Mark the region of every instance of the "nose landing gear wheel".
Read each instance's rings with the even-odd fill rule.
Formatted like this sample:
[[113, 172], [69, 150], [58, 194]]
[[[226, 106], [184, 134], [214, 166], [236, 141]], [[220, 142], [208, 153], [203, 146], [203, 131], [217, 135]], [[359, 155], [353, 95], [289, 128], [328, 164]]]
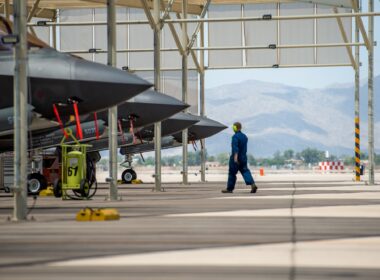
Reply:
[[58, 198], [62, 197], [62, 181], [60, 179], [56, 179], [54, 182], [53, 186], [53, 190], [54, 196]]
[[122, 175], [122, 179], [123, 183], [130, 184], [131, 184], [133, 180], [137, 179], [137, 175], [135, 171], [132, 169], [127, 169], [123, 171]]
[[82, 179], [80, 183], [80, 193], [83, 199], [84, 198], [88, 198], [89, 194], [89, 184], [87, 180], [86, 179]]
[[47, 182], [44, 176], [39, 173], [33, 173], [28, 175], [28, 185], [27, 183], [28, 189], [28, 193], [34, 195], [38, 195], [40, 191], [47, 188]]

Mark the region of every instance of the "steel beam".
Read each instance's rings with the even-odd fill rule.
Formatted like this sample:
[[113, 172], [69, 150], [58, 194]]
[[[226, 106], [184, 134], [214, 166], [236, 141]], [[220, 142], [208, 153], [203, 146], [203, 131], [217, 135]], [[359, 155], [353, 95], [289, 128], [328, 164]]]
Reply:
[[[278, 49], [283, 49], [304, 48], [327, 48], [331, 47], [362, 46], [366, 44], [358, 42], [358, 43], [352, 42], [354, 43], [339, 43], [323, 44], [287, 45], [280, 45], [274, 46]], [[193, 47], [192, 51], [201, 51], [224, 50], [261, 50], [270, 49], [269, 45], [261, 46], [242, 46], [220, 47]], [[138, 49], [121, 49], [117, 50], [117, 53], [122, 53], [143, 52], [154, 52], [154, 49], [150, 48], [140, 48]], [[160, 52], [166, 52], [179, 51], [182, 56], [183, 49], [179, 41], [180, 49], [176, 48], [162, 48]], [[65, 53], [74, 53], [78, 54], [83, 53], [89, 53], [88, 49], [84, 50], [72, 50], [62, 51]], [[105, 50], [97, 50], [95, 54], [106, 53], [108, 52]], [[200, 70], [202, 68], [199, 62], [199, 67], [196, 65]], [[178, 35], [175, 36], [180, 40], [179, 39]]]
[[[189, 183], [188, 180], [188, 129], [182, 130], [182, 170], [183, 184], [186, 185]], [[186, 50], [182, 55], [182, 101], [187, 104], [188, 98], [188, 54]], [[182, 22], [181, 26], [182, 28], [182, 46], [187, 46], [188, 43], [187, 24], [186, 22]], [[182, 14], [184, 19], [188, 18], [187, 17], [187, 7], [188, 3], [187, 0], [182, 0]]]
[[[336, 18], [337, 20], [338, 26], [342, 36], [343, 40], [346, 44], [349, 43], [348, 37], [344, 28], [344, 26], [341, 18]], [[358, 66], [353, 55], [351, 46], [346, 45], [346, 50], [352, 65], [355, 71], [358, 67]], [[338, 14], [338, 10], [336, 7], [333, 9], [335, 14]]]
[[5, 0], [5, 8], [4, 6], [5, 12], [5, 16], [8, 21], [10, 18], [10, 5], [9, 0]]
[[189, 23], [206, 22], [229, 22], [252, 21], [263, 21], [288, 20], [311, 19], [329, 19], [338, 17], [341, 18], [345, 18], [361, 16], [361, 17], [365, 16], [366, 17], [380, 16], [380, 12], [370, 12], [366, 13], [348, 13], [330, 14], [302, 15], [280, 16], [271, 16], [271, 19], [267, 19], [262, 16], [254, 17], [242, 17], [208, 18], [202, 18], [178, 19], [172, 20], [174, 19], [168, 19], [164, 22], [180, 23], [185, 22]]
[[[295, 0], [295, 2], [298, 2], [310, 4], [310, 3], [319, 4], [324, 6], [337, 7], [337, 3], [334, 4], [334, 1], [327, 0], [321, 1], [322, 0], [317, 1], [309, 0]], [[349, 5], [341, 4], [343, 5], [339, 5], [339, 7], [351, 9], [352, 7]]]
[[[200, 114], [202, 117], [205, 116], [205, 81], [204, 60], [204, 51], [200, 51], [200, 64], [202, 68], [202, 70], [199, 74], [200, 78]], [[201, 182], [206, 182], [206, 154], [205, 139], [201, 139]], [[204, 48], [204, 29], [203, 24], [201, 24], [200, 29], [200, 46]]]
[[[202, 23], [200, 22], [198, 22], [196, 27], [194, 31], [190, 41], [187, 46], [187, 50], [190, 51], [196, 40], [197, 36], [198, 32], [199, 33]], [[211, 2], [211, 0], [207, 0], [207, 1], [201, 13], [200, 18], [205, 18], [205, 16], [208, 10], [208, 8]]]
[[148, 4], [146, 0], [140, 0], [141, 2], [146, 16], [152, 29], [154, 30], [156, 27], [156, 25], [153, 17]]
[[[169, 1], [165, 9], [164, 10], [164, 14], [162, 16], [161, 21], [166, 20], [164, 19], [168, 18], [169, 14], [172, 10], [173, 5], [174, 1], [175, 0], [169, 0]], [[161, 29], [164, 25], [162, 21], [161, 23]], [[160, 6], [163, 6], [163, 2], [161, 2], [162, 5]]]
[[[184, 45], [184, 50], [188, 56], [190, 51], [190, 53], [193, 59], [194, 63], [196, 66], [198, 70], [199, 73], [201, 70], [201, 68], [196, 55], [195, 51], [192, 49], [189, 50], [186, 45], [185, 47]], [[176, 13], [177, 18], [181, 19], [181, 15], [178, 13]], [[189, 42], [189, 38], [187, 34], [187, 42]], [[181, 27], [182, 29], [182, 24]]]
[[[272, 16], [272, 20], [288, 20], [311, 19], [326, 19], [339, 17], [343, 18], [352, 17], [359, 17], [380, 16], [380, 12], [374, 12], [370, 13], [340, 13], [336, 15], [334, 14], [322, 14], [312, 15], [296, 16], [298, 15], [290, 16]], [[178, 19], [166, 19], [162, 21], [165, 23], [178, 23], [185, 22], [189, 23], [208, 22], [229, 22], [252, 21], [271, 21], [260, 17], [229, 17], [225, 18], [198, 18]], [[90, 21], [86, 22], [63, 22], [59, 23], [51, 22], [46, 22], [46, 26], [56, 25], [57, 26], [93, 26], [105, 25], [108, 23], [101, 21], [96, 22]], [[116, 25], [134, 25], [149, 24], [149, 20], [134, 20], [132, 21], [129, 20], [125, 21], [118, 21]], [[37, 23], [31, 23], [27, 26], [37, 26]]]
[[28, 129], [27, 116], [28, 85], [27, 80], [27, 69], [28, 65], [26, 19], [27, 21], [27, 6], [25, 1], [19, 0], [14, 2], [14, 33], [18, 36], [19, 40], [15, 47], [15, 62], [14, 85], [14, 182], [14, 209], [12, 219], [14, 221], [23, 221], [27, 219], [27, 164], [28, 160], [27, 155], [27, 145], [28, 137], [27, 133]]
[[[344, 63], [340, 64], [302, 64], [298, 65], [288, 64], [279, 65], [278, 68], [311, 68], [332, 67], [351, 67], [353, 66], [349, 63]], [[205, 67], [206, 70], [216, 70], [237, 69], [261, 69], [274, 68], [273, 65], [262, 65], [260, 66], [225, 66]], [[152, 68], [136, 68], [134, 69], [130, 69], [131, 72], [144, 71], [154, 71], [154, 69]], [[183, 68], [172, 67], [169, 67], [165, 68], [161, 68], [161, 71], [179, 71]], [[192, 67], [187, 68], [190, 70], [195, 70], [197, 71], [199, 69]]]
[[[153, 5], [153, 17], [155, 25], [154, 32], [154, 85], [156, 92], [161, 90], [161, 37], [161, 29], [159, 25], [160, 19], [160, 12], [161, 0], [154, 0]], [[155, 186], [154, 190], [158, 192], [163, 190], [162, 186], [161, 171], [161, 122], [157, 122], [154, 126], [154, 136], [155, 158]]]
[[[117, 160], [117, 152], [118, 144], [117, 140], [118, 136], [117, 125], [117, 106], [108, 109], [109, 135], [109, 181], [110, 185], [109, 194], [109, 200], [113, 201], [118, 199], [117, 178], [117, 167], [118, 169]], [[115, 0], [107, 0], [107, 26], [108, 50], [107, 61], [109, 66], [116, 67], [116, 9]]]
[[[368, 143], [369, 165], [368, 169], [369, 173], [369, 185], [375, 185], [375, 176], [374, 171], [375, 167], [374, 142], [374, 93], [373, 84], [374, 74], [373, 70], [374, 62], [374, 19], [371, 15], [368, 19], [368, 34], [370, 43], [370, 47], [368, 50]], [[368, 11], [373, 13], [374, 9], [374, 0], [368, 0]]]
[[[360, 30], [361, 33], [364, 41], [368, 51], [369, 48], [371, 43], [370, 42], [361, 17], [360, 16], [356, 16], [355, 18], [356, 20], [356, 24]], [[358, 0], [351, 0], [353, 8], [356, 14], [357, 13], [361, 13], [361, 8]]]
[[[178, 35], [173, 23], [168, 23], [169, 28], [172, 34], [173, 38], [180, 53], [182, 55], [185, 50], [181, 43], [181, 40]], [[163, 17], [160, 23], [160, 28], [162, 29], [164, 25], [164, 19]], [[170, 14], [168, 13], [165, 18], [170, 19], [171, 19]], [[163, 8], [165, 7], [162, 1], [161, 3], [161, 7]]]
[[[54, 49], [57, 49], [57, 26], [50, 27], [52, 28], [52, 45]], [[56, 18], [55, 16], [54, 21], [57, 21], [59, 16], [59, 11], [57, 11]]]
[[38, 6], [40, 2], [40, 0], [36, 0], [33, 5], [32, 8], [29, 13], [27, 18], [27, 22], [30, 22], [31, 20], [34, 16], [38, 8]]
[[[354, 99], [355, 127], [354, 132], [355, 134], [354, 146], [355, 164], [355, 181], [360, 181], [360, 159], [361, 155], [360, 144], [360, 47], [356, 45], [355, 50], [355, 60], [358, 67], [355, 70], [355, 94]], [[355, 28], [355, 41], [359, 43], [359, 39], [360, 34], [359, 30], [358, 21], [356, 21]]]

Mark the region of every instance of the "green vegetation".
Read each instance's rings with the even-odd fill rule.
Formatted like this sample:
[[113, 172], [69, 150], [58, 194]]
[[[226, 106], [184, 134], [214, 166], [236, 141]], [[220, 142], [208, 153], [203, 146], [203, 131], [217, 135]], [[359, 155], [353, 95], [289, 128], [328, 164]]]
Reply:
[[[335, 161], [340, 160], [347, 166], [354, 165], [355, 161], [353, 156], [345, 156], [339, 157], [332, 155], [326, 160], [324, 151], [312, 148], [306, 148], [300, 152], [296, 152], [291, 149], [286, 150], [282, 152], [278, 151], [274, 153], [272, 157], [264, 158], [257, 158], [250, 154], [248, 156], [248, 162], [250, 166], [285, 168], [292, 168], [296, 166], [314, 166], [318, 164], [318, 162], [325, 161]], [[222, 166], [228, 165], [230, 156], [229, 153], [223, 153], [213, 156], [208, 155], [206, 151], [206, 158], [208, 162], [215, 162]], [[182, 155], [175, 155], [173, 156], [167, 156], [162, 158], [162, 166], [182, 166]], [[188, 157], [188, 166], [199, 166], [201, 163], [201, 157], [200, 150], [196, 152], [189, 152]], [[141, 156], [135, 155], [134, 159], [135, 165], [146, 166], [154, 166], [155, 162], [153, 157], [148, 157], [143, 160]], [[108, 159], [101, 159], [98, 165], [107, 169], [108, 163]], [[380, 155], [375, 155], [375, 161], [376, 165], [380, 165]], [[362, 153], [361, 160], [368, 160], [367, 154]], [[123, 161], [123, 157], [118, 157], [119, 163]]]
[[[162, 157], [161, 162], [162, 162], [162, 166], [177, 166], [182, 165], [182, 156], [180, 155], [173, 155], [175, 156], [170, 156]], [[191, 166], [196, 166], [201, 164], [201, 156], [200, 152], [189, 152], [188, 155], [188, 165]], [[144, 159], [144, 162], [140, 156], [136, 156], [137, 164], [139, 165], [150, 166], [154, 166], [155, 162], [154, 157], [148, 157]], [[206, 154], [206, 159], [207, 157], [207, 152]]]

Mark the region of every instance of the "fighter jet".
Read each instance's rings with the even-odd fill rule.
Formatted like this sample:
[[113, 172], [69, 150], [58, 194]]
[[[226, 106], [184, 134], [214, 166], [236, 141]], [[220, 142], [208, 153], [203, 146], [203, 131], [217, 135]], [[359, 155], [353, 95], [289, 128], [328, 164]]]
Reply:
[[[134, 126], [146, 125], [150, 125], [155, 122], [163, 120], [189, 107], [190, 106], [170, 96], [154, 91], [147, 91], [118, 106], [119, 119], [124, 121], [119, 122], [119, 135], [118, 140], [120, 146], [134, 144], [137, 136], [141, 142], [146, 133], [138, 133], [143, 128], [137, 128]], [[91, 151], [98, 151], [108, 149], [108, 136], [107, 132], [108, 124], [108, 114], [105, 112], [98, 112], [96, 121], [93, 117], [81, 117], [85, 120], [81, 124], [81, 129], [83, 134], [83, 138], [82, 142], [89, 142], [92, 146]], [[29, 150], [38, 150], [51, 148], [59, 146], [64, 135], [60, 127], [41, 129], [33, 131], [29, 140]], [[39, 173], [34, 173], [29, 176], [33, 179], [31, 193], [36, 194], [46, 185], [44, 177]], [[0, 137], [0, 152], [13, 151], [13, 140], [10, 135]], [[77, 126], [73, 124], [65, 128], [69, 128], [75, 137], [77, 133]], [[132, 133], [128, 132], [130, 127], [134, 127], [132, 131], [136, 133], [134, 138]], [[74, 140], [70, 137], [66, 139], [66, 143], [70, 143]], [[166, 127], [164, 124], [163, 128], [164, 132]], [[191, 124], [197, 121], [192, 120]], [[172, 129], [167, 131], [173, 131]]]
[[[199, 117], [189, 113], [185, 113], [181, 112], [181, 113], [176, 114], [165, 120], [162, 124], [161, 131], [163, 136], [171, 135], [190, 127], [199, 122], [200, 121]], [[141, 129], [139, 133], [140, 133], [143, 139], [148, 141], [153, 140], [154, 134], [154, 125], [149, 125], [151, 126], [144, 127]]]
[[[124, 132], [128, 132], [132, 126], [136, 132], [136, 137], [142, 135], [138, 132], [142, 126], [151, 124], [165, 119], [189, 107], [190, 106], [177, 99], [156, 91], [149, 90], [142, 93], [122, 104], [118, 106], [119, 132], [123, 136], [119, 136], [120, 145], [130, 140], [132, 134], [128, 134], [124, 135]], [[108, 149], [108, 137], [107, 133], [108, 121], [108, 112], [102, 111], [97, 114], [96, 122], [93, 115], [82, 118], [81, 126], [83, 134], [83, 142], [87, 142], [95, 140], [92, 144], [100, 148], [92, 150], [101, 150]], [[56, 127], [36, 130], [32, 132], [32, 136], [29, 142], [29, 150], [40, 149], [45, 149], [58, 146], [64, 135], [62, 129], [57, 126]], [[8, 135], [0, 137], [0, 152], [13, 151], [13, 138]], [[3, 112], [5, 121], [12, 117], [11, 110], [0, 110], [0, 125]], [[75, 124], [71, 124], [68, 128], [72, 131], [75, 137], [77, 134], [77, 128]], [[70, 138], [66, 140], [68, 143], [73, 140]]]
[[[216, 121], [206, 117], [192, 115], [194, 119], [199, 121], [189, 127], [188, 128], [188, 137], [189, 143], [210, 137], [214, 135], [227, 128], [228, 127]], [[147, 142], [140, 145], [129, 146], [124, 148], [119, 149], [122, 155], [136, 154], [145, 152], [149, 152], [154, 150], [154, 143], [150, 142]], [[171, 135], [166, 135], [162, 140], [162, 148], [165, 149], [170, 148], [177, 147], [182, 145], [182, 132], [178, 132]], [[186, 129], [186, 127], [182, 129], [180, 130]]]
[[[28, 69], [30, 108], [34, 108], [30, 113], [33, 117], [30, 124], [32, 130], [52, 126], [46, 122], [42, 123], [33, 122], [36, 117], [51, 120], [57, 120], [57, 113], [62, 122], [66, 122], [74, 112], [74, 105], [81, 115], [103, 110], [121, 103], [150, 88], [152, 84], [130, 73], [105, 65], [88, 61], [68, 54], [61, 53], [49, 47], [37, 38], [29, 34], [28, 41], [29, 45], [28, 54]], [[9, 110], [13, 107], [13, 92], [14, 58], [12, 50], [0, 47], [0, 109]], [[0, 37], [5, 36], [11, 29], [9, 22], [0, 17]], [[0, 135], [12, 134], [12, 130], [0, 127]]]
[[[205, 139], [214, 135], [227, 128], [228, 127], [216, 121], [206, 117], [197, 116], [199, 120], [197, 123], [188, 129], [188, 142], [197, 141], [201, 139]], [[182, 143], [182, 133], [177, 133], [172, 136], [179, 142]]]
[[[199, 121], [199, 119], [190, 114], [186, 113], [178, 113], [162, 121], [161, 128], [161, 137], [167, 136], [187, 128], [193, 125]], [[154, 125], [150, 125], [145, 127], [139, 128], [132, 134], [131, 132], [124, 133], [118, 136], [118, 148], [127, 147], [128, 150], [130, 146], [137, 146], [148, 141], [152, 141], [154, 134]], [[90, 151], [99, 151], [108, 149], [108, 138], [103, 138], [96, 141], [91, 142], [92, 147], [87, 148]]]
[[[124, 130], [129, 130], [127, 129], [146, 126], [163, 120], [189, 107], [190, 106], [177, 99], [168, 95], [152, 90], [148, 90], [130, 99], [125, 103], [119, 106], [118, 117]], [[107, 110], [102, 112], [98, 113], [98, 118], [107, 119], [108, 114]]]
[[[188, 128], [188, 137], [189, 143], [193, 143], [198, 140], [205, 139], [214, 135], [228, 127], [218, 122], [208, 118], [192, 115], [194, 121], [197, 120], [197, 122], [189, 127], [183, 127], [181, 130]], [[134, 145], [127, 146], [120, 149], [120, 153], [126, 157], [126, 162], [130, 165], [122, 172], [122, 181], [125, 183], [130, 183], [137, 178], [137, 174], [131, 167], [132, 156], [135, 154], [154, 151], [154, 144], [151, 140], [143, 143]], [[168, 135], [164, 136], [161, 140], [161, 149], [167, 149], [176, 147], [180, 147], [182, 144], [182, 132], [174, 132], [174, 135]]]

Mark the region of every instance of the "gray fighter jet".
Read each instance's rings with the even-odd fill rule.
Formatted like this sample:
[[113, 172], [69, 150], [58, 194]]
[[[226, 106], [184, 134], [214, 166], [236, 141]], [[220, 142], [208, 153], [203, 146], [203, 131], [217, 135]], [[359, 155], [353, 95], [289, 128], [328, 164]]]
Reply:
[[[130, 127], [133, 126], [133, 130], [140, 143], [146, 135], [147, 132], [139, 133], [141, 129], [134, 126], [149, 125], [155, 122], [163, 120], [183, 110], [189, 106], [181, 101], [161, 93], [153, 91], [146, 91], [133, 98], [127, 102], [118, 106], [118, 111], [120, 120], [124, 120], [119, 123], [122, 128], [118, 133], [124, 133], [118, 137], [119, 145], [133, 145], [137, 139], [133, 137], [133, 134], [128, 132]], [[93, 145], [91, 157], [95, 158], [99, 157], [94, 154], [98, 151], [108, 149], [108, 136], [107, 132], [108, 120], [108, 114], [105, 112], [97, 114], [97, 118], [96, 123], [93, 117], [86, 117], [82, 116], [82, 120], [85, 119], [81, 124], [83, 135], [83, 142], [89, 142]], [[29, 150], [40, 150], [59, 146], [63, 137], [63, 131], [58, 125], [57, 127], [37, 130], [33, 131], [29, 140]], [[46, 179], [39, 173], [33, 173], [29, 176], [34, 184], [29, 184], [30, 188], [30, 193], [36, 194], [46, 186]], [[13, 141], [12, 136], [8, 135], [0, 137], [0, 152], [13, 151]], [[8, 110], [4, 110], [4, 117], [6, 121], [12, 118], [12, 113]], [[167, 125], [163, 125], [163, 131], [169, 132], [174, 131], [172, 127], [173, 122], [169, 122], [169, 129], [166, 129]], [[74, 137], [77, 131], [76, 125], [67, 126], [72, 130]], [[72, 138], [68, 138], [67, 143], [73, 142]], [[193, 119], [189, 125], [197, 121]], [[182, 128], [174, 130], [177, 131]]]
[[[181, 130], [188, 128], [188, 135], [189, 143], [193, 143], [198, 140], [205, 139], [214, 135], [227, 128], [226, 126], [218, 122], [208, 118], [192, 115], [194, 121], [197, 120], [197, 122], [189, 127], [183, 127]], [[120, 148], [120, 153], [126, 157], [126, 162], [130, 165], [122, 172], [122, 181], [125, 183], [130, 183], [137, 178], [137, 174], [131, 167], [132, 156], [135, 154], [154, 151], [154, 143], [151, 141], [147, 141], [140, 144], [136, 144]], [[168, 134], [162, 138], [161, 143], [161, 149], [167, 149], [182, 146], [182, 132], [174, 132], [172, 136]]]
[[[189, 143], [210, 137], [214, 135], [227, 128], [228, 127], [216, 121], [209, 118], [192, 115], [194, 119], [199, 121], [189, 127], [188, 128], [188, 137]], [[123, 155], [136, 154], [145, 152], [149, 152], [154, 150], [154, 145], [151, 141], [138, 145], [130, 146], [120, 149], [120, 153]], [[178, 132], [171, 135], [168, 135], [162, 139], [162, 148], [165, 149], [170, 148], [177, 147], [182, 145], [182, 132]], [[185, 129], [186, 127], [182, 129], [181, 130]]]
[[[193, 125], [199, 121], [195, 116], [187, 113], [178, 113], [162, 121], [161, 128], [161, 135], [162, 137], [170, 135], [176, 133]], [[154, 134], [154, 125], [150, 125], [145, 127], [139, 128], [134, 132], [134, 136], [131, 132], [128, 132], [118, 136], [118, 148], [127, 147], [128, 150], [130, 146], [137, 146], [143, 143], [148, 142], [153, 140]], [[108, 138], [103, 138], [97, 141], [93, 141], [89, 144], [93, 145], [87, 150], [92, 151], [99, 151], [108, 149]]]
[[[146, 126], [166, 119], [171, 116], [189, 107], [190, 106], [177, 99], [168, 95], [152, 90], [148, 90], [128, 100], [128, 102], [121, 104], [118, 111], [118, 118], [121, 122], [124, 131], [131, 128], [131, 125], [134, 128]], [[107, 110], [102, 112], [98, 113], [98, 118], [107, 119], [108, 114]]]
[[[167, 95], [151, 90], [149, 90], [142, 93], [122, 104], [118, 106], [118, 117], [121, 129], [120, 134], [129, 131], [131, 127], [135, 128], [149, 125], [155, 122], [161, 121], [189, 107], [190, 106], [177, 99]], [[83, 142], [95, 140], [92, 144], [98, 148], [92, 150], [101, 150], [108, 149], [108, 136], [106, 132], [108, 125], [108, 112], [97, 112], [97, 119], [96, 123], [93, 115], [85, 117], [82, 117], [82, 121], [81, 125], [83, 134]], [[63, 135], [62, 129], [58, 126], [52, 128], [42, 129], [33, 131], [29, 143], [29, 150], [40, 149], [46, 149], [60, 145]], [[0, 152], [13, 151], [13, 138], [8, 135], [0, 137]], [[12, 110], [0, 110], [0, 125], [3, 118], [5, 123], [12, 119]], [[120, 145], [128, 140], [132, 134], [127, 134], [119, 137], [119, 141]], [[76, 125], [72, 124], [68, 126], [72, 131], [75, 137], [77, 133]], [[142, 133], [138, 133], [139, 129], [135, 129], [136, 133], [136, 137], [140, 137]]]
[[[29, 35], [28, 68], [30, 106], [32, 118], [30, 122], [32, 130], [39, 129], [50, 125], [40, 122], [36, 126], [34, 122], [35, 117], [51, 120], [57, 120], [52, 105], [56, 105], [61, 119], [65, 123], [74, 112], [72, 106], [75, 102], [81, 115], [102, 110], [121, 103], [152, 87], [150, 83], [130, 73], [105, 65], [88, 61], [68, 54], [61, 53], [49, 47], [37, 38]], [[10, 110], [13, 106], [13, 88], [14, 58], [12, 50], [1, 47], [0, 52], [0, 110]], [[5, 32], [9, 33], [10, 25], [4, 19], [0, 21], [0, 37], [5, 36]], [[12, 130], [0, 128], [0, 135], [12, 134]]]

